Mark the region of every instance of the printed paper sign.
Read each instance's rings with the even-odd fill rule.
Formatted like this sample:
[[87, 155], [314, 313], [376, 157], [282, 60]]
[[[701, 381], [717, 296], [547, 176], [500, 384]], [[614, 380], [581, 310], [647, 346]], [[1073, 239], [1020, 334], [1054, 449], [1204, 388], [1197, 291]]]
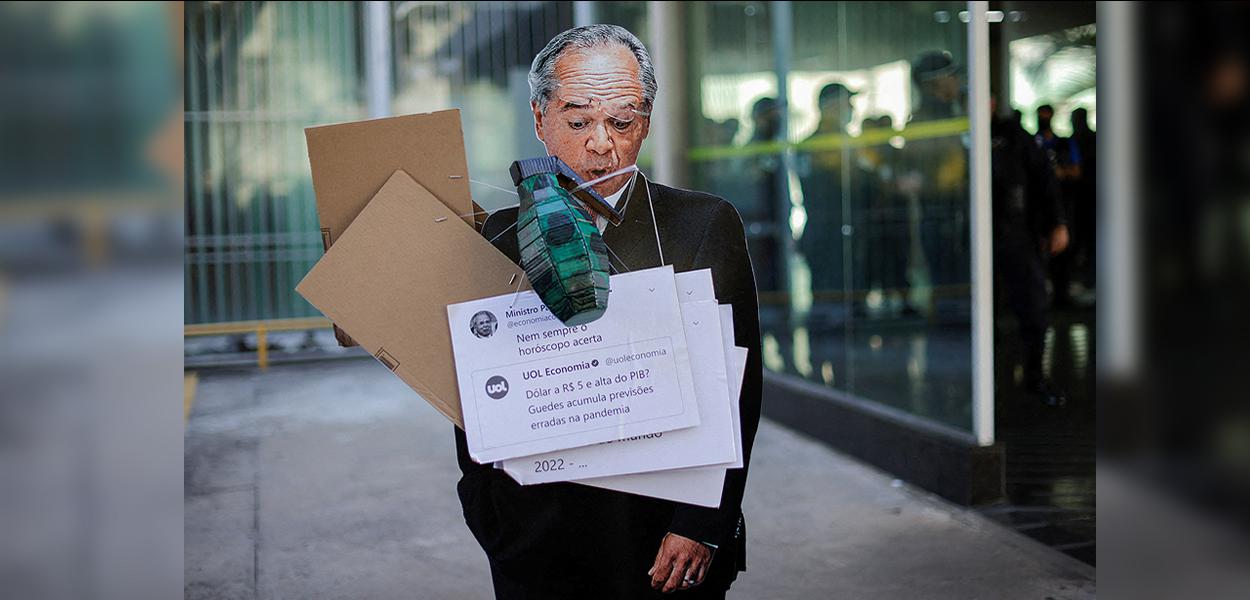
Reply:
[[679, 303], [683, 303], [699, 301], [716, 301], [714, 287], [710, 268], [694, 271], [689, 271], [675, 274], [676, 283]]
[[469, 453], [476, 462], [483, 463], [694, 427], [700, 423], [687, 346], [672, 267], [662, 267], [613, 275], [608, 309], [602, 318], [584, 326], [566, 327], [529, 291], [447, 306]]
[[[742, 466], [740, 442], [738, 446], [739, 457], [735, 465], [717, 465], [623, 475], [574, 481], [580, 484], [714, 508], [719, 507], [723, 493], [724, 479], [728, 468], [737, 468]], [[734, 375], [731, 379], [735, 399], [740, 393], [748, 352], [746, 348], [733, 347], [731, 363]]]
[[516, 480], [524, 485], [733, 462], [736, 450], [719, 308], [714, 299], [695, 302], [682, 302], [681, 306], [701, 424], [697, 427], [660, 433], [503, 461], [502, 467]]

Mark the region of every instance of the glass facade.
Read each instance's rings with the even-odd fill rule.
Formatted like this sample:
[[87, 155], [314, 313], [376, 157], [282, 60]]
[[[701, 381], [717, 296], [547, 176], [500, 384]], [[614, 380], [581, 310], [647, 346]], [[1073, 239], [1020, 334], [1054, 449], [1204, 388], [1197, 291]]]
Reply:
[[319, 313], [294, 292], [294, 286], [323, 254], [303, 132], [305, 126], [364, 118], [365, 113], [361, 88], [359, 6], [348, 2], [188, 2], [185, 7], [185, 145], [186, 167], [184, 320], [188, 324], [315, 316]]
[[[688, 182], [671, 182], [720, 195], [737, 205], [745, 223], [760, 293], [765, 366], [775, 372], [789, 374], [965, 430], [971, 429], [971, 370], [968, 127], [965, 107], [967, 36], [959, 2], [702, 2], [681, 5], [685, 36]], [[368, 117], [366, 42], [371, 38], [365, 4], [350, 2], [186, 3], [186, 323], [208, 323], [314, 316], [318, 313], [292, 290], [322, 253], [302, 128]], [[649, 3], [497, 2], [390, 2], [383, 34], [390, 37], [391, 114], [407, 114], [455, 107], [461, 110], [474, 197], [487, 210], [515, 203], [506, 169], [513, 159], [543, 154], [528, 111], [527, 67], [548, 39], [582, 19], [617, 23], [650, 43]], [[652, 152], [645, 145], [639, 166], [649, 171]]]
[[[186, 180], [185, 323], [214, 323], [318, 316], [318, 312], [294, 291], [295, 285], [323, 254], [303, 128], [310, 126], [369, 118], [366, 91], [366, 5], [356, 2], [187, 2], [185, 11], [186, 60]], [[475, 199], [488, 210], [516, 202], [515, 195], [495, 188], [511, 188], [506, 169], [515, 158], [543, 154], [529, 115], [527, 74], [530, 61], [553, 35], [573, 25], [572, 2], [388, 2], [389, 21], [380, 34], [391, 36], [392, 114], [460, 108]]]
[[966, 109], [966, 25], [957, 18], [965, 3], [806, 2], [802, 3], [709, 2], [689, 5], [689, 60], [692, 187], [718, 194], [734, 203], [744, 219], [760, 292], [765, 368], [816, 382], [964, 430], [971, 430], [971, 371], [968, 126]]

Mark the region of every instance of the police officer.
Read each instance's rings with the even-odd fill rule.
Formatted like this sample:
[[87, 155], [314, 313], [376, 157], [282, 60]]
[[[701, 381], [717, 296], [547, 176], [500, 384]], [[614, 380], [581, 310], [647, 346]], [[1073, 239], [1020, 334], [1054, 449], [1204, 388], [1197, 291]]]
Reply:
[[1028, 390], [1046, 405], [1057, 406], [1066, 402], [1064, 395], [1048, 382], [1043, 375], [1042, 362], [1047, 326], [1047, 305], [1045, 257], [1062, 252], [1068, 243], [1068, 232], [1057, 180], [1048, 160], [1027, 133], [1007, 119], [998, 116], [996, 103], [992, 100], [991, 111], [994, 116], [991, 127], [994, 266], [1005, 300], [1019, 321], [1020, 337], [1025, 347], [1025, 383]]
[[[960, 135], [952, 134], [938, 137], [908, 141], [901, 155], [904, 188], [917, 199], [919, 211], [919, 240], [927, 265], [930, 285], [937, 288], [967, 286], [970, 281], [970, 257], [968, 224], [967, 149]], [[936, 124], [957, 125], [957, 120], [967, 115], [964, 104], [965, 89], [961, 69], [948, 51], [930, 51], [919, 55], [911, 64], [911, 76], [919, 91], [919, 103], [912, 115], [910, 124], [929, 122]]]
[[[807, 224], [797, 246], [805, 256], [811, 271], [813, 292], [843, 292], [845, 280], [843, 260], [843, 197], [845, 193], [843, 178], [843, 151], [839, 148], [805, 153], [799, 157], [799, 175], [804, 197], [804, 206], [807, 216]], [[851, 119], [853, 109], [851, 99], [855, 92], [840, 83], [829, 83], [820, 90], [817, 101], [820, 116], [816, 130], [804, 142], [811, 142], [834, 136], [847, 136], [846, 127]]]

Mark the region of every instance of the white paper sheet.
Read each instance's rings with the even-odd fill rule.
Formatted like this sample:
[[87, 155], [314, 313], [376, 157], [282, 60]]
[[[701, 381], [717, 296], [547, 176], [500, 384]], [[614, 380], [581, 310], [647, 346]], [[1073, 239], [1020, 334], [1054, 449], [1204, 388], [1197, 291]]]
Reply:
[[[726, 470], [736, 465], [730, 464], [641, 473], [574, 481], [580, 484], [714, 508], [720, 506]], [[736, 407], [739, 403], [735, 400], [740, 396], [748, 349], [733, 346], [731, 371], [735, 374], [731, 379]], [[742, 466], [740, 435], [740, 420], [735, 418], [735, 423], [739, 423], [737, 468]]]
[[484, 463], [697, 426], [700, 420], [674, 274], [668, 266], [611, 276], [612, 293], [605, 316], [589, 324], [568, 329], [555, 318], [532, 291], [451, 305], [447, 308], [470, 457]]
[[[734, 462], [737, 452], [719, 308], [715, 300], [680, 302], [683, 317], [701, 423], [696, 427], [606, 443], [505, 460], [502, 466], [512, 478], [525, 485]], [[710, 276], [705, 282], [695, 281], [687, 289], [691, 297], [712, 295], [710, 288], [697, 295], [704, 283], [711, 288]]]
[[676, 274], [675, 278], [679, 303], [702, 301], [716, 301], [713, 281], [710, 268], [694, 271], [688, 271]]

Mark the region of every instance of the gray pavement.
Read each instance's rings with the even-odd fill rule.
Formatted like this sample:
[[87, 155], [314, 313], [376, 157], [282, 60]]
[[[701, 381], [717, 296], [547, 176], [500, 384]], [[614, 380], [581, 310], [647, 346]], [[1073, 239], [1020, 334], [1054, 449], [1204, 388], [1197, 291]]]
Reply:
[[[202, 370], [187, 427], [185, 446], [185, 554], [187, 598], [492, 598], [486, 561], [464, 523], [454, 489], [458, 477], [451, 426], [388, 371], [371, 360], [342, 360], [254, 370]], [[749, 532], [748, 571], [741, 575], [728, 597], [748, 599], [871, 598], [1045, 599], [1094, 598], [1094, 569], [967, 511], [917, 490], [768, 421], [761, 425], [745, 501]]]

